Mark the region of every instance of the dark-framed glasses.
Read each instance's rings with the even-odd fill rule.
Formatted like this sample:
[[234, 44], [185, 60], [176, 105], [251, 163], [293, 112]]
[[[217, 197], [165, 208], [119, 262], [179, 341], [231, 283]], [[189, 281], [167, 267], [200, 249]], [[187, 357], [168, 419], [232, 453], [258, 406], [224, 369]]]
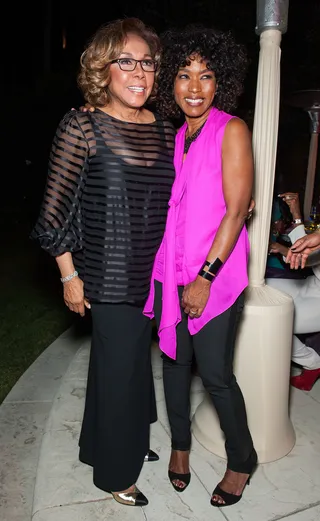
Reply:
[[120, 58], [118, 59], [113, 60], [109, 63], [114, 64], [112, 63], [117, 63], [121, 70], [126, 71], [133, 71], [135, 70], [138, 63], [140, 63], [142, 69], [146, 72], [155, 72], [157, 68], [157, 62], [151, 59], [135, 60], [137, 59], [129, 58]]

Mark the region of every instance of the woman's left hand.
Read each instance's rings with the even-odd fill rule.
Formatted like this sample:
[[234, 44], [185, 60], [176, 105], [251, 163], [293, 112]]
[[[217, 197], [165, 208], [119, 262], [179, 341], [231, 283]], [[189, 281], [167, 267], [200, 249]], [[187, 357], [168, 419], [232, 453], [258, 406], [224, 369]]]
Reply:
[[184, 312], [189, 315], [190, 318], [199, 318], [201, 315], [206, 305], [209, 298], [210, 292], [211, 282], [207, 280], [202, 277], [198, 276], [195, 281], [186, 285], [184, 288], [182, 298], [182, 307], [184, 308]]

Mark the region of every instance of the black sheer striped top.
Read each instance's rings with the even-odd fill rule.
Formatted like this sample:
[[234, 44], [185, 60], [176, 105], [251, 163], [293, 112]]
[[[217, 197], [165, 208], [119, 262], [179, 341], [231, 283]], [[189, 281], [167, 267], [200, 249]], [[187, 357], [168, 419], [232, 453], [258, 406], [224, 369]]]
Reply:
[[94, 113], [68, 112], [60, 123], [52, 145], [47, 182], [40, 214], [30, 237], [38, 240], [41, 246], [55, 257], [67, 252], [72, 252], [74, 263], [84, 283], [85, 296], [91, 301], [120, 303], [124, 302], [142, 304], [147, 299], [154, 259], [163, 235], [174, 173], [173, 160], [175, 130], [171, 123], [161, 120], [155, 115], [155, 123], [137, 124], [118, 120], [97, 109]]

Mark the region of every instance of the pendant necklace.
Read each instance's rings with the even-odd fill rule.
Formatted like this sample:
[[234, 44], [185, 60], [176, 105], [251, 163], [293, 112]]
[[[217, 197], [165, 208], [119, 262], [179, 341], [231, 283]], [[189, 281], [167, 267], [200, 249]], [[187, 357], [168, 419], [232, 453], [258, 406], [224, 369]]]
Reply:
[[192, 143], [193, 142], [195, 141], [200, 134], [206, 122], [206, 121], [190, 136], [185, 138], [184, 147], [184, 154], [187, 154]]

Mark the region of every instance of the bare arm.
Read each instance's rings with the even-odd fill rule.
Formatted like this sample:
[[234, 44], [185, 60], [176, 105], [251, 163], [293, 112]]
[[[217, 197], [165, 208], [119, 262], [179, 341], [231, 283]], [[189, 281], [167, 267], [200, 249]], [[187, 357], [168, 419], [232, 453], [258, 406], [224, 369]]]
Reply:
[[223, 263], [227, 260], [237, 240], [242, 229], [248, 213], [248, 209], [251, 198], [253, 179], [253, 162], [251, 142], [251, 137], [248, 129], [245, 123], [238, 119], [234, 119], [229, 122], [226, 128], [222, 149], [223, 189], [226, 206], [226, 213], [218, 229], [217, 233], [207, 257], [207, 260], [212, 262], [218, 257]]
[[[77, 227], [77, 220], [79, 203], [81, 199], [86, 177], [85, 165], [88, 154], [88, 144], [77, 118], [77, 114], [72, 115], [68, 113], [61, 121], [58, 127], [52, 144], [46, 188], [38, 220], [32, 232], [31, 237], [39, 241], [40, 245], [56, 259], [62, 278], [72, 274], [75, 270], [72, 258], [72, 252], [80, 250], [82, 246], [81, 241], [81, 234]], [[83, 284], [79, 277], [74, 277], [63, 286], [65, 304], [74, 312], [84, 315], [85, 306], [89, 307], [88, 302], [84, 299]]]
[[[77, 276], [68, 281], [64, 283], [63, 286], [64, 299], [65, 303], [70, 310], [83, 316], [85, 315], [85, 307], [90, 308], [90, 303], [84, 298], [83, 281]], [[67, 252], [55, 258], [62, 278], [74, 273], [75, 269], [71, 252]]]
[[[279, 194], [278, 197], [282, 198], [282, 199], [288, 206], [290, 210], [293, 220], [299, 220], [303, 221], [301, 211], [300, 209], [299, 194], [295, 192], [284, 192], [286, 193]], [[293, 225], [292, 229], [294, 230], [296, 227], [301, 226], [301, 223], [293, 223]]]
[[60, 271], [61, 277], [65, 277], [69, 275], [75, 271], [74, 263], [73, 262], [72, 255], [69, 251], [55, 258]]
[[[248, 209], [251, 198], [253, 179], [253, 159], [250, 133], [245, 123], [238, 119], [231, 119], [226, 128], [222, 148], [223, 191], [226, 204], [226, 213], [222, 220], [212, 245], [206, 258], [210, 262], [214, 262], [218, 258], [224, 263], [228, 258], [238, 238], [248, 214]], [[186, 313], [193, 312], [190, 316], [200, 316], [209, 298], [211, 283], [202, 277], [197, 275], [196, 280], [184, 288], [183, 303]]]

